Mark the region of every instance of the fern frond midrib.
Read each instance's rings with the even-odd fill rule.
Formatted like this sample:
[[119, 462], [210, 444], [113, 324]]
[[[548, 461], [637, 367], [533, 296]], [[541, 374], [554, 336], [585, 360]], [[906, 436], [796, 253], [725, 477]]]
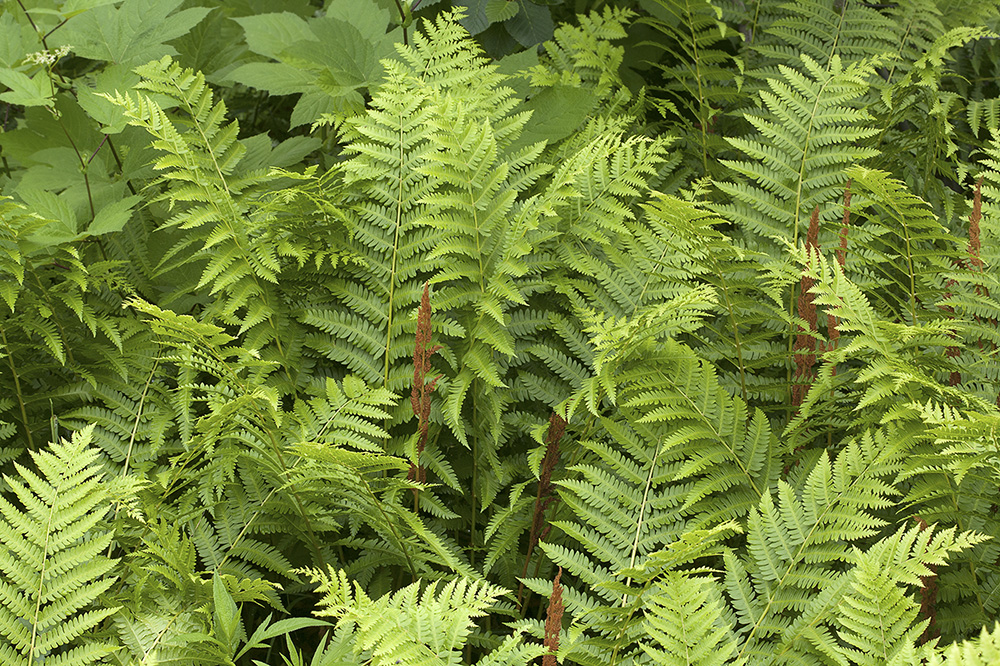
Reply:
[[46, 517], [44, 543], [41, 554], [42, 562], [38, 580], [38, 586], [35, 610], [31, 622], [32, 631], [28, 648], [28, 658], [33, 661], [36, 657], [35, 650], [38, 634], [39, 620], [41, 613], [42, 602], [44, 598], [44, 586], [49, 560], [48, 554], [49, 543], [52, 532], [52, 525], [56, 512], [56, 503], [52, 502], [48, 507], [49, 511]]

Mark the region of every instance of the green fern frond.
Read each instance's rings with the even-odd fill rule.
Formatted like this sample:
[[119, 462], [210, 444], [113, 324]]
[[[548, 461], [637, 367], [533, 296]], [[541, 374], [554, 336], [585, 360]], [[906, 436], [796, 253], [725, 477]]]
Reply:
[[722, 666], [728, 663], [736, 648], [735, 637], [731, 635], [729, 626], [722, 621], [723, 603], [717, 582], [709, 578], [701, 578], [676, 573], [659, 582], [645, 610], [645, 625], [652, 642], [642, 647], [652, 657], [653, 663], [663, 666]]
[[[306, 306], [300, 317], [307, 326], [320, 329], [324, 334], [309, 336], [307, 345], [327, 358], [345, 363], [369, 383], [377, 383], [394, 392], [407, 388], [411, 373], [406, 361], [412, 357], [415, 323], [409, 315], [419, 301], [422, 286], [438, 263], [425, 261], [427, 253], [444, 239], [439, 232], [419, 224], [427, 214], [423, 199], [433, 192], [434, 180], [421, 170], [434, 146], [429, 141], [435, 130], [432, 121], [436, 113], [435, 96], [440, 89], [471, 100], [495, 87], [501, 79], [485, 68], [485, 60], [478, 54], [457, 24], [442, 16], [435, 24], [425, 23], [426, 36], [415, 37], [412, 47], [399, 46], [400, 61], [386, 61], [386, 80], [374, 95], [367, 114], [348, 120], [342, 129], [346, 153], [351, 158], [344, 163], [345, 203], [354, 241], [352, 250], [364, 263], [364, 268], [347, 268], [348, 279], [332, 279], [324, 285], [325, 294]], [[330, 335], [339, 340], [333, 345]]]
[[864, 543], [865, 538], [877, 536], [886, 522], [876, 514], [898, 493], [889, 481], [900, 471], [907, 449], [904, 442], [890, 442], [886, 433], [874, 433], [848, 441], [833, 463], [824, 451], [797, 487], [779, 480], [775, 498], [768, 492], [748, 518], [748, 557], [726, 556], [726, 588], [734, 603], [740, 627], [739, 657], [760, 660], [776, 652], [804, 657], [815, 650], [832, 653], [838, 650], [828, 631], [818, 626], [830, 620], [830, 611], [849, 590], [849, 577], [842, 569], [854, 559], [842, 546], [842, 541]]
[[761, 111], [744, 113], [746, 119], [758, 132], [756, 138], [727, 140], [753, 161], [726, 160], [722, 163], [746, 178], [747, 182], [717, 182], [717, 186], [732, 198], [732, 202], [718, 206], [719, 212], [745, 229], [751, 238], [760, 238], [771, 253], [777, 256], [779, 244], [784, 238], [798, 247], [807, 220], [815, 207], [820, 206], [820, 224], [841, 216], [841, 210], [830, 205], [839, 200], [846, 177], [842, 172], [846, 167], [876, 155], [877, 151], [856, 145], [858, 141], [875, 134], [876, 130], [866, 126], [871, 116], [857, 104], [867, 90], [874, 66], [868, 62], [844, 65], [838, 55], [831, 58], [828, 69], [804, 54], [801, 60], [804, 73], [783, 65], [779, 66], [780, 78], [768, 78], [768, 89], [760, 91]]
[[[474, 618], [483, 616], [506, 591], [490, 584], [459, 579], [445, 584], [431, 583], [425, 587], [418, 582], [377, 599], [371, 599], [357, 583], [352, 583], [343, 571], [304, 571], [316, 583], [322, 596], [317, 616], [337, 618], [340, 627], [349, 627], [353, 635], [353, 648], [356, 656], [364, 655], [373, 666], [400, 664], [433, 666], [450, 664], [461, 658], [459, 652], [469, 638]], [[515, 636], [513, 641], [504, 642], [496, 655], [487, 656], [480, 664], [510, 664], [514, 658], [531, 659], [543, 653], [542, 646], [526, 646]]]
[[859, 557], [853, 572], [852, 592], [844, 597], [838, 606], [837, 622], [840, 626], [839, 635], [850, 647], [843, 651], [853, 664], [891, 664], [903, 649], [913, 644], [925, 628], [926, 621], [917, 622], [918, 605], [905, 594], [898, 584], [921, 585], [921, 577], [932, 573], [926, 565], [944, 565], [948, 554], [968, 549], [988, 537], [969, 532], [956, 535], [954, 528], [934, 534], [932, 529], [923, 529], [920, 525], [901, 530], [883, 540]]
[[[991, 633], [987, 627], [983, 626], [980, 634], [976, 639], [950, 645], [944, 649], [943, 654], [938, 653], [930, 655], [926, 662], [930, 666], [1000, 666], [1000, 626], [995, 626]], [[918, 658], [910, 660], [909, 664], [919, 664]]]
[[165, 225], [189, 231], [180, 241], [164, 254], [159, 270], [164, 271], [206, 260], [198, 284], [180, 287], [198, 289], [211, 285], [211, 293], [222, 293], [205, 317], [217, 317], [228, 324], [238, 324], [240, 334], [249, 333], [248, 345], [260, 349], [272, 345], [290, 383], [295, 359], [287, 356], [280, 343], [289, 326], [275, 285], [282, 266], [276, 249], [265, 230], [265, 220], [251, 212], [252, 196], [261, 190], [269, 175], [265, 169], [242, 173], [237, 168], [247, 148], [237, 138], [238, 122], [224, 123], [227, 107], [222, 101], [213, 104], [213, 95], [201, 73], [195, 73], [166, 58], [135, 69], [142, 79], [137, 88], [172, 100], [185, 116], [172, 119], [151, 96], [143, 94], [104, 96], [123, 110], [130, 123], [146, 130], [154, 139], [152, 146], [160, 155], [153, 168], [163, 173], [154, 185], [166, 185], [165, 191], [155, 199], [177, 210]]
[[943, 290], [938, 275], [950, 269], [950, 260], [958, 261], [963, 257], [956, 247], [955, 239], [931, 212], [925, 202], [910, 192], [902, 182], [894, 179], [884, 172], [856, 166], [845, 170], [852, 183], [852, 214], [855, 220], [851, 235], [853, 253], [851, 269], [863, 272], [866, 279], [855, 280], [870, 299], [878, 303], [880, 311], [891, 318], [914, 324], [927, 317], [921, 310], [921, 303], [935, 303]]
[[904, 28], [876, 8], [868, 6], [864, 3], [848, 1], [836, 5], [812, 0], [783, 3], [777, 10], [779, 17], [768, 25], [760, 39], [754, 41], [753, 51], [764, 59], [760, 69], [772, 74], [775, 66], [785, 65], [799, 68], [801, 55], [807, 56], [824, 67], [833, 67], [835, 57], [848, 64], [896, 52], [899, 45], [895, 38]]
[[765, 269], [766, 257], [727, 236], [718, 229], [725, 221], [692, 202], [658, 194], [650, 203], [643, 205], [649, 225], [655, 229], [663, 256], [647, 269], [662, 277], [664, 288], [679, 289], [695, 280], [713, 286], [717, 295], [716, 317], [705, 320], [703, 327], [694, 333], [699, 343], [694, 348], [699, 355], [715, 364], [721, 384], [748, 404], [768, 406], [783, 401], [787, 395], [787, 387], [783, 372], [777, 377], [774, 368], [783, 368], [787, 350], [784, 337], [786, 330], [782, 325], [784, 289], [774, 287]]
[[9, 492], [0, 499], [0, 530], [3, 546], [0, 550], [0, 650], [4, 662], [13, 666], [30, 666], [50, 658], [68, 666], [96, 663], [115, 650], [110, 644], [86, 639], [87, 634], [118, 610], [98, 603], [117, 579], [110, 575], [117, 562], [104, 556], [114, 536], [98, 526], [110, 507], [97, 463], [98, 452], [90, 447], [91, 429], [83, 429], [70, 440], [50, 444], [50, 450], [31, 453], [38, 473], [16, 463], [19, 477], [4, 476]]
[[533, 85], [541, 87], [553, 86], [562, 84], [576, 87], [582, 84], [594, 90], [598, 98], [608, 98], [621, 85], [618, 72], [625, 50], [610, 43], [626, 37], [625, 24], [634, 14], [631, 10], [608, 6], [600, 13], [595, 11], [587, 15], [578, 15], [579, 25], [562, 25], [555, 30], [553, 39], [544, 45], [547, 61], [531, 69], [529, 73]]

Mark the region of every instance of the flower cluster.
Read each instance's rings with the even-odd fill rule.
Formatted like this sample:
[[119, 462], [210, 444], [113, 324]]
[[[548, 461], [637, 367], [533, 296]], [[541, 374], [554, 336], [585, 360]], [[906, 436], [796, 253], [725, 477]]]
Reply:
[[53, 50], [44, 50], [28, 54], [24, 57], [27, 63], [41, 65], [50, 66], [69, 53], [71, 49], [69, 45], [65, 45]]

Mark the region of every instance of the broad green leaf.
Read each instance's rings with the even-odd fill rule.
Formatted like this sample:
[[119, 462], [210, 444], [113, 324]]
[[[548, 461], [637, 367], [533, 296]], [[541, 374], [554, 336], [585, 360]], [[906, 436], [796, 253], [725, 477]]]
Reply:
[[520, 4], [521, 10], [514, 17], [504, 24], [508, 32], [522, 45], [526, 47], [534, 46], [552, 38], [554, 31], [554, 24], [549, 9], [523, 0], [512, 0]]
[[229, 78], [239, 83], [266, 91], [274, 95], [284, 95], [307, 92], [312, 88], [315, 81], [315, 75], [284, 63], [268, 63], [259, 62], [242, 65], [229, 74]]
[[228, 72], [243, 63], [249, 52], [244, 39], [244, 30], [220, 10], [210, 14], [184, 35], [172, 41], [172, 45], [180, 52], [178, 61], [184, 66], [203, 73], [210, 82], [219, 85], [225, 85]]
[[31, 166], [26, 171], [19, 185], [21, 189], [30, 189], [49, 190], [57, 192], [82, 181], [80, 163], [76, 153], [70, 147], [58, 146], [52, 146], [37, 151], [31, 155]]
[[461, 21], [461, 25], [473, 35], [477, 35], [487, 29], [491, 21], [487, 18], [485, 10], [488, 0], [456, 0], [453, 6], [466, 8], [465, 16]]
[[247, 45], [255, 53], [275, 59], [279, 59], [279, 54], [286, 49], [296, 44], [315, 40], [316, 36], [310, 29], [305, 20], [288, 12], [282, 12], [237, 18], [233, 19], [242, 26], [245, 32]]
[[10, 69], [1, 69], [0, 74], [0, 83], [11, 90], [0, 94], [0, 100], [22, 106], [52, 106], [54, 102], [52, 96], [54, 91], [50, 80], [45, 72], [39, 72], [33, 77], [29, 77], [21, 72]]
[[120, 231], [131, 218], [133, 208], [142, 198], [138, 196], [130, 196], [103, 207], [97, 214], [87, 229], [86, 234], [93, 236]]
[[246, 147], [246, 151], [240, 161], [238, 168], [240, 172], [246, 172], [273, 167], [285, 168], [295, 165], [321, 145], [321, 141], [314, 137], [298, 136], [292, 137], [273, 147], [271, 138], [266, 134], [259, 134], [239, 141]]
[[365, 83], [381, 78], [382, 69], [377, 60], [375, 51], [369, 40], [350, 23], [333, 19], [323, 18], [312, 22], [310, 26], [315, 35], [313, 43], [302, 42], [291, 46], [281, 54], [281, 59], [292, 64], [298, 61], [315, 63], [326, 67], [329, 71], [342, 74], [337, 77], [347, 84]]
[[52, 192], [34, 189], [25, 189], [17, 193], [32, 212], [52, 221], [29, 238], [31, 242], [44, 247], [75, 240], [78, 236], [76, 215], [65, 201]]
[[530, 81], [526, 72], [532, 67], [539, 63], [537, 49], [528, 49], [517, 53], [507, 55], [497, 62], [499, 72], [510, 77], [504, 84], [513, 88], [520, 97], [525, 97], [530, 89]]
[[514, 17], [519, 12], [519, 6], [516, 0], [488, 0], [484, 9], [487, 19], [493, 23], [506, 21]]
[[357, 29], [369, 42], [374, 43], [386, 37], [386, 28], [391, 20], [391, 13], [386, 9], [380, 6], [372, 0], [350, 0], [350, 2], [341, 1], [330, 4], [327, 8], [326, 17], [348, 23]]
[[523, 131], [517, 145], [525, 145], [546, 139], [551, 143], [567, 137], [588, 117], [596, 102], [593, 93], [586, 89], [567, 86], [555, 86], [544, 89], [523, 105], [522, 110], [530, 110], [534, 113]]
[[20, 25], [14, 18], [13, 14], [0, 12], [0, 67], [12, 68], [19, 63], [27, 53], [40, 50], [41, 46], [35, 33], [25, 26]]
[[341, 111], [342, 105], [338, 103], [337, 98], [326, 91], [314, 91], [303, 94], [295, 105], [291, 115], [290, 124], [291, 128], [313, 123], [324, 113], [333, 114]]
[[70, 45], [77, 56], [129, 65], [137, 65], [168, 55], [176, 55], [176, 49], [164, 43], [184, 35], [210, 12], [210, 8], [198, 7], [175, 12], [184, 0], [129, 0], [117, 8], [112, 5], [104, 5], [83, 13], [68, 22], [64, 28], [53, 35], [60, 45]]
[[78, 102], [87, 114], [101, 125], [101, 132], [105, 134], [118, 134], [128, 125], [122, 108], [98, 93], [103, 92], [124, 92], [133, 88], [141, 78], [128, 67], [120, 65], [112, 65], [93, 76], [92, 86], [81, 80], [82, 85], [78, 87]]
[[63, 5], [60, 10], [63, 16], [67, 18], [73, 17], [83, 12], [99, 7], [109, 5], [116, 4], [117, 0], [68, 0]]

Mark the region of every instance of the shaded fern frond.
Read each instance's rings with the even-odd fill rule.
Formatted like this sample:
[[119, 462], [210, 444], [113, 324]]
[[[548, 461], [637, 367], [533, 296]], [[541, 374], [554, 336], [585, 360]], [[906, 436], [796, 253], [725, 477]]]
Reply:
[[657, 0], [658, 9], [653, 16], [640, 19], [640, 23], [651, 26], [661, 37], [643, 44], [664, 51], [656, 65], [662, 72], [664, 84], [652, 89], [661, 99], [656, 102], [677, 110], [682, 137], [687, 137], [687, 153], [702, 176], [713, 175], [718, 168], [717, 155], [728, 146], [722, 135], [714, 130], [721, 114], [741, 100], [742, 73], [734, 78], [734, 66], [742, 71], [742, 61], [732, 53], [737, 32], [720, 19], [722, 12], [708, 0]]
[[828, 3], [817, 0], [802, 0], [782, 4], [777, 12], [781, 16], [768, 25], [763, 36], [753, 44], [753, 50], [763, 58], [760, 69], [773, 75], [775, 66], [785, 65], [799, 68], [801, 56], [805, 55], [824, 67], [835, 67], [831, 61], [838, 57], [845, 65], [895, 52], [899, 45], [895, 38], [903, 28], [879, 10], [861, 2], [850, 0], [840, 3]]

